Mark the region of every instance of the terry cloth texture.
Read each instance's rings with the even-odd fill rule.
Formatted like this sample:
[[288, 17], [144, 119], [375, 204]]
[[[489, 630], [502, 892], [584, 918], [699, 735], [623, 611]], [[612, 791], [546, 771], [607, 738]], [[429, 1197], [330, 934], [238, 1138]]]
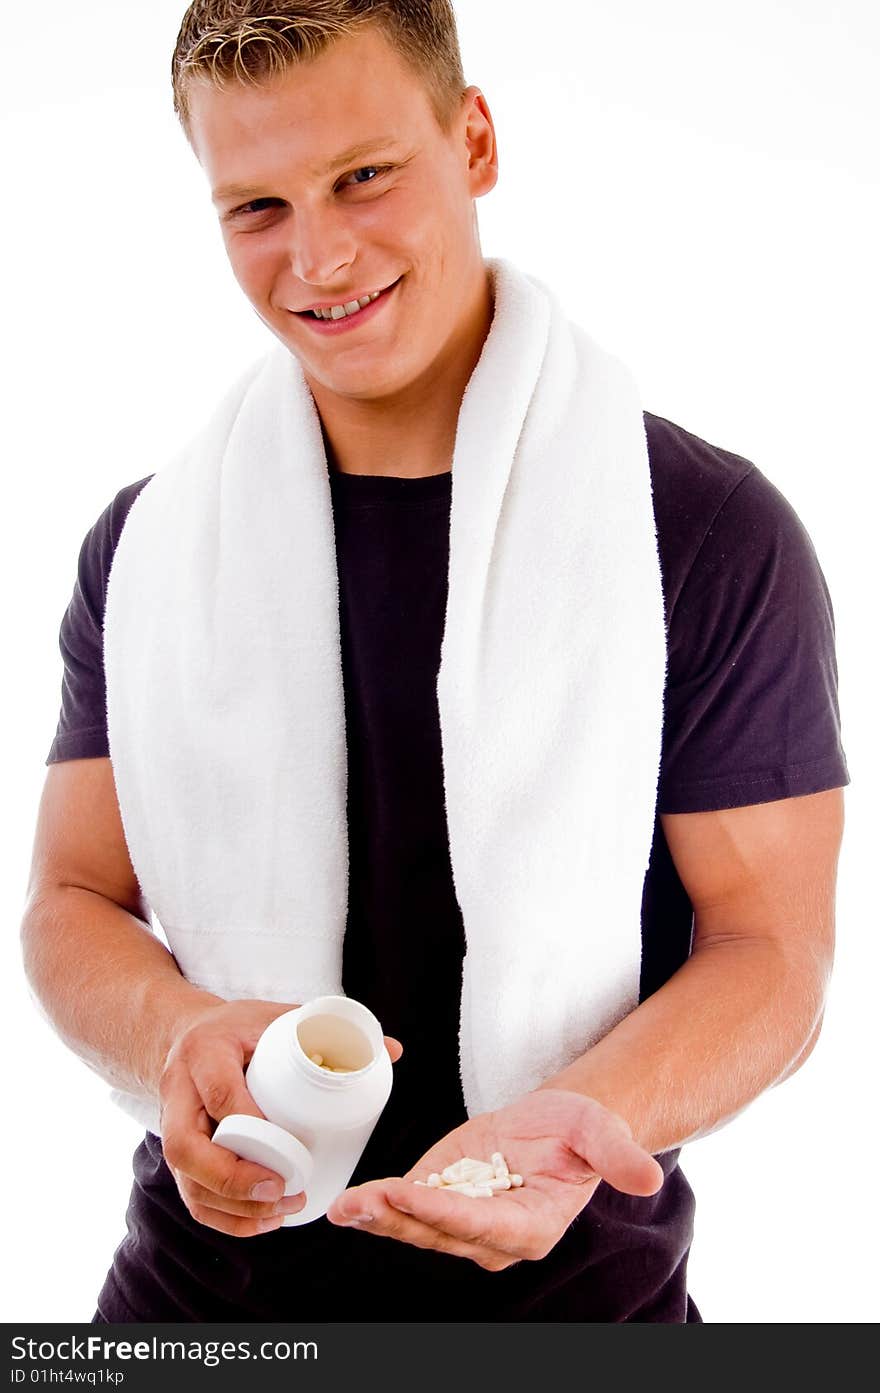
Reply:
[[[641, 893], [650, 854], [660, 760], [666, 649], [662, 590], [642, 411], [629, 373], [568, 320], [549, 292], [507, 262], [495, 261], [492, 326], [461, 406], [453, 460], [447, 610], [437, 682], [446, 811], [453, 880], [466, 936], [460, 1009], [460, 1059], [464, 1096], [471, 1116], [501, 1107], [568, 1065], [633, 1009], [639, 997]], [[128, 516], [110, 574], [104, 632], [109, 741], [121, 814], [134, 869], [185, 977], [221, 997], [303, 1002], [340, 991], [348, 899], [347, 754], [333, 511], [320, 421], [298, 361], [280, 345], [229, 396], [204, 433], [142, 491]], [[158, 1131], [156, 1106], [135, 1115]]]

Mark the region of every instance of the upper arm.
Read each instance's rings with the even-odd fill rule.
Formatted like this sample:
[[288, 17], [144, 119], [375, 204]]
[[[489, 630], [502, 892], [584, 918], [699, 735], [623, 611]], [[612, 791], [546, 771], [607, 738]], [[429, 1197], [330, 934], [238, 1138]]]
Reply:
[[49, 766], [40, 803], [35, 836], [29, 888], [29, 899], [39, 898], [44, 892], [66, 885], [95, 891], [150, 924], [150, 910], [144, 899], [126, 845], [110, 758], [69, 760]]
[[787, 954], [813, 965], [824, 982], [830, 970], [834, 939], [834, 904], [837, 864], [844, 819], [843, 789], [839, 788], [808, 795], [718, 811], [660, 815], [673, 863], [694, 909], [694, 950], [716, 941], [757, 937], [774, 940]]
[[29, 887], [29, 899], [64, 885], [95, 891], [150, 924], [150, 909], [144, 899], [126, 845], [110, 758], [106, 722], [106, 694], [103, 658], [103, 628], [107, 583], [117, 541], [133, 502], [152, 475], [120, 490], [86, 535], [80, 549], [75, 587], [60, 628], [59, 643], [64, 662], [61, 712], [55, 739], [47, 761], [48, 768], [38, 814]]

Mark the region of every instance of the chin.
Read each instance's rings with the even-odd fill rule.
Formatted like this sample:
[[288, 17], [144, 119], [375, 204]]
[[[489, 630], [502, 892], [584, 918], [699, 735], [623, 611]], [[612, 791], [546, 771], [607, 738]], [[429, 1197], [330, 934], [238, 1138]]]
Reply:
[[379, 361], [373, 366], [365, 365], [360, 369], [336, 372], [324, 365], [322, 370], [317, 370], [303, 360], [302, 365], [307, 376], [311, 376], [327, 390], [339, 396], [365, 401], [387, 397], [403, 391], [415, 381], [419, 374], [414, 369], [408, 372], [389, 368], [389, 364]]

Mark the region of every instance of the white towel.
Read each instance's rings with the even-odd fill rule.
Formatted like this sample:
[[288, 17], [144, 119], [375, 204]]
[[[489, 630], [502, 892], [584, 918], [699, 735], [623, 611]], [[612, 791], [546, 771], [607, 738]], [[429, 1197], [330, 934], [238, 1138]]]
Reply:
[[[629, 372], [572, 323], [543, 284], [499, 259], [486, 263], [494, 284], [494, 321], [461, 405], [453, 460], [448, 601], [437, 686], [451, 865], [466, 937], [460, 1024], [460, 1074], [469, 1115], [505, 1105], [575, 1059], [633, 1009], [639, 998], [641, 896], [652, 840], [661, 743], [666, 654], [663, 600], [642, 409]], [[317, 410], [297, 360], [279, 344], [236, 385], [202, 435], [143, 489], [129, 512], [110, 573], [104, 631], [110, 752], [127, 843], [141, 887], [185, 977], [228, 1000], [252, 997], [295, 1003], [340, 990], [348, 889], [347, 766], [336, 559], [328, 469]], [[116, 1092], [115, 1100], [158, 1133], [156, 1102]]]

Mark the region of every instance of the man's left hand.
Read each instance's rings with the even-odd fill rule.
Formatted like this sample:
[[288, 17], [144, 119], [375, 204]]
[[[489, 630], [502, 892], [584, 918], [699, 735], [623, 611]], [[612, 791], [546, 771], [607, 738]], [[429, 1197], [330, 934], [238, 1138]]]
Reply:
[[[371, 1181], [347, 1190], [335, 1200], [326, 1217], [334, 1224], [358, 1227], [378, 1235], [470, 1259], [488, 1271], [500, 1271], [521, 1260], [537, 1260], [547, 1255], [591, 1198], [601, 1179], [625, 1193], [641, 1196], [655, 1194], [665, 1179], [659, 1163], [632, 1139], [627, 1122], [594, 1100], [568, 1089], [538, 1089], [506, 1107], [468, 1120], [431, 1148], [405, 1176]], [[501, 1152], [511, 1173], [521, 1173], [524, 1184], [482, 1199], [415, 1184], [466, 1156], [488, 1162], [494, 1152]]]

